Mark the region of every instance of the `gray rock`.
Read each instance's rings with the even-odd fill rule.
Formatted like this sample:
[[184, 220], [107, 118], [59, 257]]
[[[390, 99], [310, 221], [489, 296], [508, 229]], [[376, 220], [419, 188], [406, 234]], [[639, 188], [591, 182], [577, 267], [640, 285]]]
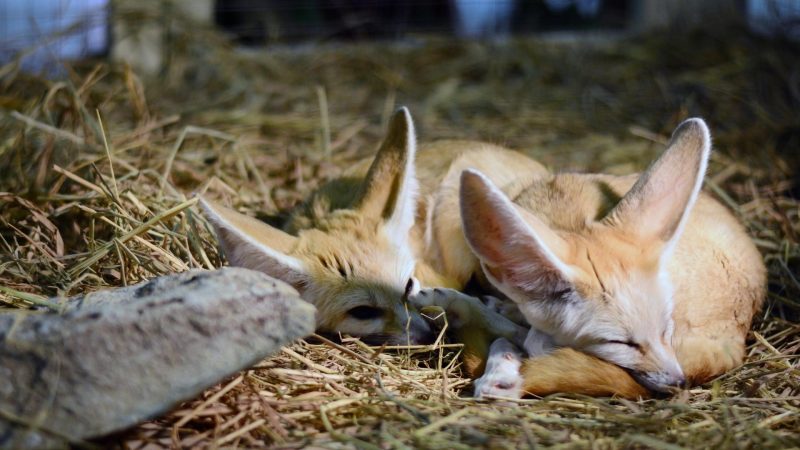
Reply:
[[135, 286], [99, 292], [70, 300], [63, 314], [20, 312], [0, 315], [0, 448], [35, 448], [61, 446], [123, 429], [163, 413], [180, 401], [191, 398], [228, 376], [257, 362], [291, 341], [314, 332], [315, 308], [301, 299], [293, 288], [262, 273], [240, 268], [225, 268], [215, 271], [193, 271], [158, 278]]

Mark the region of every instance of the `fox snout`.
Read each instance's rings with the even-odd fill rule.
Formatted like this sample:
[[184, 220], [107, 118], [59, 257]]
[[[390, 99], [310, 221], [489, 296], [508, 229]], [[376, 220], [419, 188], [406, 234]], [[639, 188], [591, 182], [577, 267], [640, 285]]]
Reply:
[[399, 311], [396, 310], [395, 315], [392, 321], [385, 325], [384, 329], [376, 333], [361, 333], [362, 341], [371, 345], [384, 345], [384, 344], [401, 346], [408, 345], [424, 345], [431, 344], [435, 341], [437, 334], [435, 327], [427, 320], [423, 316], [417, 309], [410, 305], [406, 305]]
[[435, 340], [437, 336], [430, 324], [418, 314], [413, 314], [406, 332], [404, 334], [401, 338], [401, 345], [406, 343], [414, 345], [419, 345], [432, 344]]
[[634, 379], [648, 389], [654, 392], [668, 394], [674, 393], [677, 390], [685, 388], [687, 384], [686, 378], [679, 366], [677, 369], [668, 370], [653, 372], [647, 372], [632, 370], [630, 372]]
[[685, 375], [672, 347], [667, 346], [651, 345], [646, 353], [645, 358], [641, 365], [631, 365], [629, 370], [634, 379], [649, 390], [658, 393], [672, 394], [679, 389], [686, 387], [687, 381]]
[[426, 320], [418, 310], [412, 305], [408, 303], [409, 297], [419, 291], [420, 287], [418, 281], [411, 277], [406, 284], [402, 300], [405, 306], [406, 316], [406, 320], [401, 345], [404, 344], [420, 345], [431, 344], [435, 341], [437, 335], [434, 328], [429, 320]]

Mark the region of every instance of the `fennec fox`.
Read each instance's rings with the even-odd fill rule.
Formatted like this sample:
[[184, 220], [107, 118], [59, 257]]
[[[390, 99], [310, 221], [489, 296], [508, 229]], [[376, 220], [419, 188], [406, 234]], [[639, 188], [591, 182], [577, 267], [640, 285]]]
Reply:
[[[222, 248], [230, 264], [262, 271], [296, 286], [303, 298], [317, 306], [317, 327], [320, 332], [349, 334], [362, 337], [366, 342], [402, 344], [431, 342], [435, 337], [429, 324], [406, 299], [421, 286], [462, 288], [467, 280], [446, 277], [424, 261], [439, 250], [429, 243], [434, 239], [426, 230], [440, 187], [445, 184], [453, 194], [452, 208], [457, 211], [458, 178], [466, 167], [478, 168], [499, 185], [507, 184], [516, 173], [535, 174], [547, 173], [543, 166], [519, 153], [488, 144], [471, 142], [443, 141], [423, 146], [417, 156], [414, 128], [409, 112], [402, 107], [391, 118], [388, 132], [373, 161], [358, 164], [342, 177], [325, 185], [292, 215], [283, 231], [205, 199], [200, 202], [216, 230]], [[483, 322], [491, 321], [492, 334], [510, 337], [520, 334], [518, 329], [490, 312], [479, 319]], [[464, 238], [459, 237], [461, 253], [470, 253]], [[460, 221], [455, 231], [461, 236]]]
[[[710, 152], [710, 137], [706, 124], [698, 118], [684, 121], [675, 131], [665, 152], [640, 176], [565, 174], [531, 177], [527, 183], [506, 187], [505, 193], [479, 171], [467, 170], [461, 177], [460, 202], [462, 218], [438, 216], [435, 220], [449, 222], [461, 220], [467, 240], [489, 282], [514, 301], [533, 329], [525, 345], [530, 357], [519, 364], [491, 364], [477, 386], [477, 393], [510, 396], [564, 392], [635, 397], [690, 384], [700, 384], [740, 364], [745, 354], [745, 338], [753, 317], [765, 298], [766, 277], [762, 258], [740, 223], [718, 202], [700, 192]], [[510, 362], [518, 358], [507, 341], [494, 342], [492, 358], [499, 352]]]

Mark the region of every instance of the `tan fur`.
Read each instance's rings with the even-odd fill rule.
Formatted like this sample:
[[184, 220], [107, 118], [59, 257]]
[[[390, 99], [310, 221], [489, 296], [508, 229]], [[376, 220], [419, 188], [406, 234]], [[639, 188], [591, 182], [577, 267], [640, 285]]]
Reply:
[[[445, 186], [448, 193], [457, 192], [460, 172], [465, 167], [479, 167], [497, 183], [504, 184], [514, 176], [513, 167], [523, 174], [547, 172], [540, 164], [519, 153], [488, 144], [462, 141], [442, 141], [422, 146], [417, 153], [413, 125], [407, 110], [401, 109], [393, 117], [386, 137], [374, 159], [358, 163], [341, 177], [324, 185], [292, 213], [283, 231], [204, 199], [202, 203], [217, 232], [222, 247], [231, 264], [261, 270], [292, 284], [318, 308], [318, 331], [332, 333], [341, 332], [398, 344], [424, 342], [434, 337], [427, 324], [411, 305], [405, 303], [406, 288], [412, 275], [424, 287], [463, 287], [467, 280], [447, 276], [437, 258], [426, 256], [438, 253], [439, 249], [426, 240], [429, 206], [437, 201], [439, 188]], [[380, 317], [358, 320], [349, 312], [358, 306], [381, 310]], [[468, 256], [468, 248], [458, 229], [457, 236], [448, 240]], [[411, 272], [401, 275], [410, 261]]]
[[[549, 173], [543, 165], [521, 153], [492, 144], [474, 141], [442, 140], [420, 145], [416, 159], [416, 174], [419, 184], [415, 221], [411, 232], [410, 239], [414, 254], [418, 256], [416, 274], [422, 286], [462, 288], [479, 267], [477, 261], [463, 237], [458, 201], [459, 181], [462, 170], [469, 168], [478, 169], [498, 185], [513, 187], [533, 178], [544, 176]], [[355, 200], [347, 195], [357, 191], [367, 174], [371, 160], [362, 160], [340, 178], [324, 186], [292, 214], [286, 226], [287, 231], [294, 233], [311, 228], [330, 229], [326, 223], [331, 214], [339, 208], [344, 208]], [[433, 210], [439, 219], [432, 223], [433, 229], [430, 233], [430, 239], [426, 241], [426, 228], [432, 219], [428, 216]]]
[[[705, 195], [700, 195], [668, 267], [674, 290], [675, 306], [673, 317], [675, 325], [673, 343], [677, 357], [690, 384], [701, 384], [741, 364], [745, 351], [745, 339], [753, 317], [763, 302], [766, 282], [762, 258], [736, 219], [720, 203]], [[555, 392], [570, 392], [594, 395], [618, 395], [630, 398], [642, 396], [645, 392], [627, 372], [614, 365], [588, 355], [584, 358], [571, 352], [569, 356], [556, 353], [526, 361], [523, 367], [524, 391], [536, 395], [545, 395]], [[551, 202], [538, 202], [553, 193], [528, 194], [517, 198], [517, 203], [534, 210], [557, 212], [554, 222], [562, 226], [603, 209], [601, 204], [610, 200], [601, 193], [608, 187], [621, 197], [636, 179], [628, 177], [562, 175], [553, 177], [550, 182], [570, 199], [571, 209], [559, 208]], [[624, 268], [636, 266], [641, 255], [638, 249], [625, 245], [624, 236], [609, 236], [600, 233], [584, 245], [597, 247], [590, 252], [596, 254], [615, 254]], [[586, 260], [575, 260], [588, 274], [591, 270]], [[611, 271], [600, 260], [597, 269], [600, 273]], [[598, 289], [594, 283], [587, 283], [583, 289]], [[584, 293], [587, 298], [597, 298], [590, 293]], [[579, 228], [573, 230], [579, 232], [587, 231]]]
[[[416, 230], [417, 234], [416, 242], [423, 242], [419, 235], [424, 231], [422, 227], [426, 222], [430, 223], [430, 238], [427, 246], [421, 251], [424, 261], [440, 273], [453, 280], [456, 287], [463, 287], [479, 269], [479, 264], [463, 237], [458, 196], [461, 173], [466, 169], [479, 170], [496, 184], [512, 191], [529, 180], [550, 174], [544, 166], [520, 153], [494, 145], [470, 141], [441, 141], [427, 145], [426, 152], [420, 152], [417, 165], [420, 169], [420, 183], [431, 191], [420, 203]], [[447, 166], [434, 159], [447, 154], [456, 155]], [[422, 283], [429, 286], [435, 285]]]
[[[413, 129], [406, 111], [400, 119], [395, 115], [386, 140], [372, 163], [367, 160], [313, 194], [291, 217], [283, 232], [211, 203], [206, 204], [231, 262], [286, 278], [313, 299], [319, 311], [318, 328], [322, 331], [390, 337], [393, 342], [421, 340], [425, 330], [417, 313], [404, 303], [406, 279], [398, 276], [397, 267], [408, 258], [414, 261], [413, 274], [422, 286], [463, 288], [471, 276], [492, 276], [496, 267], [481, 265], [464, 238], [459, 200], [460, 177], [463, 169], [477, 169], [515, 201], [520, 215], [539, 233], [547, 236], [552, 248], [576, 270], [575, 288], [588, 302], [602, 298], [603, 273], [624, 280], [627, 275], [649, 278], [659, 269], [658, 254], [665, 243], [642, 247], [640, 238], [655, 239], [674, 230], [651, 229], [645, 224], [627, 223], [628, 216], [617, 211], [640, 209], [635, 196], [625, 197], [638, 178], [601, 175], [550, 175], [540, 164], [518, 153], [488, 144], [465, 141], [443, 141], [421, 146], [415, 158], [403, 133]], [[700, 383], [739, 364], [744, 354], [744, 336], [764, 297], [765, 273], [761, 258], [739, 223], [717, 202], [702, 194], [693, 208], [667, 268], [675, 291], [673, 350], [690, 382]], [[635, 397], [648, 392], [622, 368], [577, 350], [559, 349], [547, 355], [530, 358], [522, 367], [525, 391], [537, 395], [564, 392]], [[499, 335], [491, 323], [469, 320], [456, 331], [456, 338], [466, 344], [465, 361], [471, 374], [478, 375], [482, 371], [490, 338]], [[389, 223], [397, 230], [397, 198], [407, 198], [410, 175], [416, 182], [413, 194], [413, 220], [406, 236], [386, 232]], [[387, 312], [379, 321], [361, 325], [348, 316], [349, 309], [366, 303]], [[265, 263], [265, 252], [253, 250], [252, 241], [269, 249]], [[556, 275], [546, 287], [557, 291], [560, 282]], [[490, 210], [477, 220], [493, 222]], [[412, 321], [419, 330], [410, 334]]]
[[[690, 384], [702, 383], [740, 364], [744, 355], [745, 338], [755, 312], [760, 308], [765, 296], [766, 275], [762, 259], [740, 223], [720, 203], [701, 193], [683, 222], [665, 215], [668, 206], [688, 201], [691, 189], [680, 189], [683, 184], [691, 188], [693, 173], [703, 173], [697, 164], [700, 133], [690, 124], [673, 138], [672, 149], [642, 176], [617, 177], [608, 175], [563, 174], [532, 178], [526, 187], [514, 186], [514, 193], [504, 189], [531, 230], [552, 230], [545, 240], [569, 270], [571, 282], [563, 282], [563, 275], [531, 268], [541, 264], [548, 267], [547, 261], [520, 261], [484, 245], [478, 252], [483, 252], [483, 267], [494, 281], [512, 290], [519, 288], [546, 294], [567, 287], [574, 288], [580, 301], [595, 303], [585, 307], [611, 315], [625, 314], [605, 292], [626, 284], [658, 292], [657, 286], [646, 281], [658, 279], [659, 257], [669, 246], [668, 235], [685, 225], [664, 265], [672, 286], [674, 332], [670, 342], [660, 342], [667, 356], [650, 359], [650, 349], [644, 345], [634, 367], [641, 372], [658, 371], [665, 358], [676, 358]], [[626, 371], [603, 360], [571, 351], [559, 351], [527, 360], [523, 366], [524, 390], [534, 395], [545, 395], [557, 391], [635, 397], [645, 392]], [[472, 221], [481, 233], [499, 233], [505, 221], [490, 204], [476, 203], [462, 191], [462, 208], [466, 204], [472, 216], [465, 216], [465, 226]], [[635, 316], [616, 318], [622, 322], [635, 323], [641, 328], [661, 322], [649, 309], [639, 307]], [[584, 331], [581, 340], [570, 344], [589, 349], [595, 344], [592, 333]], [[470, 230], [467, 226], [468, 241], [481, 245], [487, 235], [476, 235], [469, 239]], [[452, 214], [435, 217], [450, 224], [459, 219]], [[484, 187], [467, 189], [467, 194], [481, 193]], [[443, 258], [464, 258], [457, 251]], [[542, 253], [539, 249], [527, 253], [533, 258]], [[656, 205], [638, 204], [641, 197]], [[649, 298], [647, 292], [636, 292], [642, 298]], [[659, 170], [659, 164], [676, 170]], [[548, 300], [530, 299], [531, 304]], [[509, 266], [521, 267], [517, 273]]]

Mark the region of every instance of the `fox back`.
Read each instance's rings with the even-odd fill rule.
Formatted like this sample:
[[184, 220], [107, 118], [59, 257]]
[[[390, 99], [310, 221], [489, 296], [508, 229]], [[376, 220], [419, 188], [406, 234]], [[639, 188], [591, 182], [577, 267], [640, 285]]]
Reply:
[[677, 128], [665, 153], [640, 176], [565, 174], [536, 177], [503, 192], [477, 171], [466, 171], [461, 178], [461, 213], [465, 236], [490, 282], [515, 302], [529, 323], [550, 337], [557, 346], [571, 347], [627, 369], [637, 382], [651, 390], [664, 391], [688, 383], [700, 383], [741, 363], [747, 331], [765, 296], [765, 270], [761, 256], [739, 222], [718, 202], [700, 192], [710, 150], [710, 137], [704, 121], [692, 118]]

